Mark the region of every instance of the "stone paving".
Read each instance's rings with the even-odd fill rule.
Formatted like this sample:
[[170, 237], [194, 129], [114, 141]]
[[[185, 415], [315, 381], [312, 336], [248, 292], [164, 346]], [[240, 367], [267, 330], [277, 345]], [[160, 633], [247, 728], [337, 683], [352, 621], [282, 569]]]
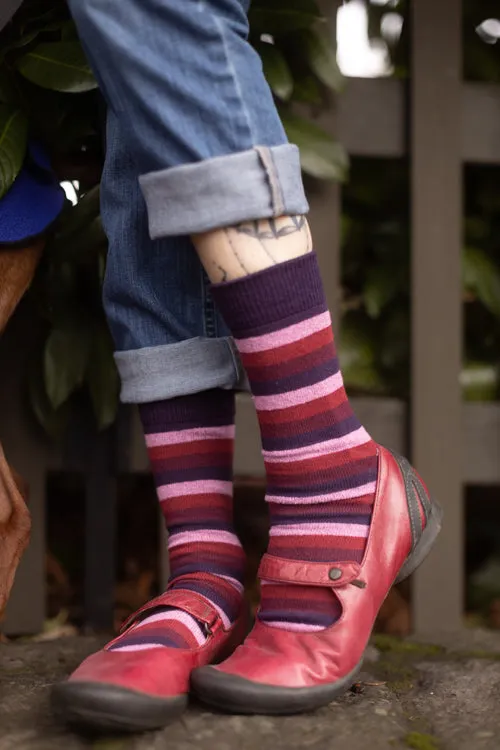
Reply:
[[213, 713], [196, 704], [184, 716], [163, 731], [136, 737], [102, 737], [80, 736], [58, 725], [49, 714], [48, 696], [50, 684], [64, 677], [83, 658], [101, 644], [96, 638], [70, 638], [48, 643], [25, 642], [0, 646], [0, 750], [144, 750], [299, 750], [387, 750], [500, 750], [500, 635], [485, 631], [466, 631], [458, 637], [433, 640], [432, 645], [397, 641], [381, 636], [375, 638], [368, 651], [364, 670], [358, 682], [348, 694], [325, 708], [312, 714], [286, 718], [229, 716]]

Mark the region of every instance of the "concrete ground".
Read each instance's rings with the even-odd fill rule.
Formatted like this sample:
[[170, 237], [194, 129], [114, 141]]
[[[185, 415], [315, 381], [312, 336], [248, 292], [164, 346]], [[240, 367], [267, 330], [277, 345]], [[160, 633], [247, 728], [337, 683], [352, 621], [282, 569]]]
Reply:
[[143, 750], [293, 750], [301, 748], [312, 750], [405, 750], [500, 750], [500, 636], [494, 632], [468, 631], [460, 636], [441, 641], [441, 646], [396, 641], [382, 636], [376, 637], [368, 652], [363, 673], [351, 692], [322, 710], [312, 714], [286, 718], [230, 716], [215, 714], [196, 704], [179, 720], [161, 732], [135, 737], [81, 737], [57, 725], [50, 715], [48, 697], [50, 684], [62, 678], [99, 645], [99, 640], [90, 638], [63, 639], [49, 643], [19, 643], [0, 646], [0, 750]]

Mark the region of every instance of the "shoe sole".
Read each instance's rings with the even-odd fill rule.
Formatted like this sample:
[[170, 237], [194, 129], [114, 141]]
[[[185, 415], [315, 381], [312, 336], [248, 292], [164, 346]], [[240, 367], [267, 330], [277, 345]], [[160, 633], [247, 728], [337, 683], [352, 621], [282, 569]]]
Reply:
[[70, 681], [53, 686], [51, 694], [51, 700], [54, 713], [68, 724], [98, 730], [112, 732], [135, 732], [160, 729], [182, 713], [187, 708], [188, 696], [184, 695], [167, 698], [159, 698], [110, 684], [100, 683]]
[[[327, 705], [350, 688], [362, 667], [363, 658], [349, 674], [333, 683], [307, 688], [282, 688], [254, 682], [234, 675], [229, 675], [214, 669], [206, 668], [194, 672], [192, 678], [192, 688], [195, 695], [206, 704], [224, 711], [242, 714], [287, 715], [311, 711]], [[436, 541], [442, 526], [443, 511], [437, 503], [433, 503], [432, 510], [419, 542], [402, 567], [394, 583], [398, 583], [409, 577], [427, 557]]]

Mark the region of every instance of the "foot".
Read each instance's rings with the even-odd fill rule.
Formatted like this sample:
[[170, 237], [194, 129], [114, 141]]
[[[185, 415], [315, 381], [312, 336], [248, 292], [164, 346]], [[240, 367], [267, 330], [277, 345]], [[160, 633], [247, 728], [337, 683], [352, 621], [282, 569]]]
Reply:
[[327, 589], [341, 605], [341, 617], [331, 626], [316, 632], [298, 632], [274, 627], [259, 619], [247, 639], [224, 663], [195, 670], [192, 677], [193, 692], [204, 702], [222, 709], [239, 713], [290, 714], [314, 709], [326, 705], [351, 685], [362, 664], [363, 655], [379, 610], [392, 585], [411, 575], [429, 553], [441, 529], [442, 511], [437, 503], [431, 502], [422, 481], [406, 460], [379, 447], [379, 469], [375, 501], [365, 553], [361, 563], [351, 562], [317, 563], [297, 561], [266, 555], [262, 562], [258, 577], [272, 582]]
[[[240, 615], [233, 624], [224, 623], [220, 612], [209, 600], [195, 592], [179, 589], [171, 589], [145, 605], [125, 623], [119, 636], [98, 652], [85, 660], [66, 682], [53, 686], [52, 702], [55, 712], [65, 721], [96, 729], [134, 732], [161, 728], [184, 711], [187, 705], [191, 674], [194, 669], [226, 658], [243, 639], [246, 631], [246, 617], [242, 606]], [[148, 642], [148, 648], [131, 645], [135, 632], [140, 631], [145, 619], [159, 612], [166, 612], [176, 612], [178, 624], [185, 617], [191, 631], [193, 622], [197, 623], [201, 636], [191, 649]]]

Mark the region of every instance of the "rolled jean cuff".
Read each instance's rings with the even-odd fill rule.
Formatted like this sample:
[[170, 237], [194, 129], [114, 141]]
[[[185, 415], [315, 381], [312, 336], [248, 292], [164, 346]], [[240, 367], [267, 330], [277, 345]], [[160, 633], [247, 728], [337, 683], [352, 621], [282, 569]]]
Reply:
[[140, 177], [140, 183], [148, 210], [150, 235], [154, 239], [169, 236], [199, 233], [252, 220], [291, 215], [304, 215], [309, 209], [303, 186], [299, 150], [295, 145], [285, 144], [272, 147], [258, 146], [250, 150], [146, 174]]
[[188, 395], [215, 388], [248, 391], [248, 382], [233, 340], [229, 337], [213, 339], [199, 337], [176, 343], [115, 353], [115, 359], [122, 381], [121, 399], [123, 403], [141, 404]]

